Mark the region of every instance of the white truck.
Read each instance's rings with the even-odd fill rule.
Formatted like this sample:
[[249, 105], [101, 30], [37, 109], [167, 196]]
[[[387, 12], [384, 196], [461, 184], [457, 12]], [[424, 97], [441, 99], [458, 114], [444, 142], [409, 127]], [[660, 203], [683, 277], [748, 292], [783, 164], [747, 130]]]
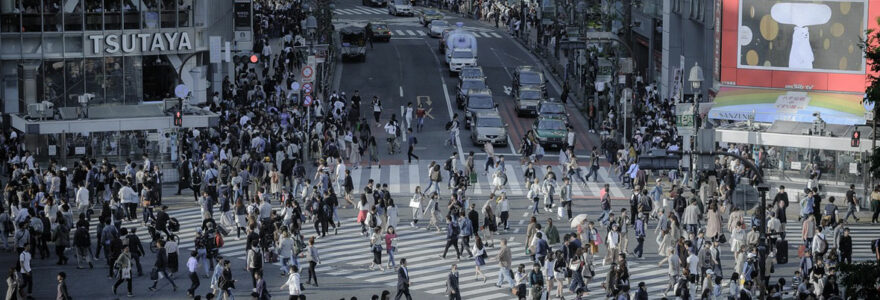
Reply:
[[463, 24], [459, 22], [454, 30], [448, 33], [445, 43], [445, 60], [448, 65], [451, 74], [458, 73], [463, 67], [472, 66], [477, 66], [478, 51], [476, 35], [463, 29]]

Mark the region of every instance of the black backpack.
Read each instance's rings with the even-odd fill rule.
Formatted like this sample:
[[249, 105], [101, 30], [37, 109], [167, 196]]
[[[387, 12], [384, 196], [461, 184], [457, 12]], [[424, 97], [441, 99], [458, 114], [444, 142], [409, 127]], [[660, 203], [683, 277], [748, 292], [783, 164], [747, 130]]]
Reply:
[[254, 264], [256, 269], [261, 269], [263, 266], [263, 256], [261, 252], [259, 251], [254, 251]]
[[447, 130], [450, 130], [453, 124], [453, 122], [452, 121], [448, 121], [445, 126], [446, 131]]
[[452, 159], [450, 158], [446, 160], [444, 164], [443, 169], [447, 171], [450, 171], [452, 167]]

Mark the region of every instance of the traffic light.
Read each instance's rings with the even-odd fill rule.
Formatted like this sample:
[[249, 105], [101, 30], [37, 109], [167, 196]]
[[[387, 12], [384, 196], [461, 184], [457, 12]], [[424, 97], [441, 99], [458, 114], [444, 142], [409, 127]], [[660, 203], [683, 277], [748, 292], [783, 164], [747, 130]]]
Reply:
[[254, 63], [254, 64], [258, 62], [259, 59], [257, 55], [256, 54], [252, 54], [249, 58], [250, 63]]
[[851, 147], [857, 148], [860, 147], [860, 131], [856, 130], [854, 131], [853, 132], [851, 138]]
[[174, 126], [181, 127], [182, 127], [182, 112], [179, 110], [174, 112]]

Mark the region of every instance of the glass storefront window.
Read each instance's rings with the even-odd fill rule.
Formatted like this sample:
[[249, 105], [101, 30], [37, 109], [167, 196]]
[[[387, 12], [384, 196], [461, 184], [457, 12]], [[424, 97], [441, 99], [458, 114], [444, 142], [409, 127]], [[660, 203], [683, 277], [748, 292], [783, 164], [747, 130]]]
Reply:
[[65, 98], [66, 106], [70, 107], [79, 105], [76, 99], [70, 96], [82, 95], [85, 91], [85, 77], [83, 71], [83, 59], [67, 59], [65, 62], [65, 73], [66, 90], [68, 94]]
[[62, 30], [62, 16], [59, 12], [61, 7], [61, 0], [43, 0], [43, 25], [44, 31], [49, 32], [57, 32]]
[[164, 55], [158, 56], [144, 56], [143, 59], [143, 101], [152, 101], [161, 100], [172, 96], [177, 77], [176, 71], [168, 60]]
[[179, 10], [178, 19], [178, 27], [187, 27], [191, 26], [191, 21], [193, 14], [193, 0], [182, 0], [178, 9]]
[[122, 14], [121, 9], [120, 0], [104, 0], [104, 24], [105, 30], [118, 30], [122, 28]]
[[22, 2], [23, 8], [21, 16], [22, 28], [23, 32], [42, 32], [42, 23], [41, 2], [36, 0], [24, 0]]
[[105, 103], [104, 92], [104, 64], [102, 58], [87, 58], [84, 62], [84, 71], [86, 78], [86, 92], [95, 95], [90, 105], [95, 104], [101, 104]]
[[140, 1], [133, 2], [132, 0], [123, 0], [123, 13], [124, 29], [140, 29], [141, 19], [140, 8], [139, 10], [138, 4]]
[[175, 28], [177, 23], [177, 0], [162, 0], [161, 7], [161, 28]]
[[142, 60], [140, 56], [125, 56], [123, 59], [124, 65], [123, 69], [124, 75], [124, 89], [126, 104], [140, 104], [143, 99], [143, 86], [142, 88], [143, 75]]
[[42, 65], [40, 66], [38, 82], [37, 99], [40, 101], [49, 101], [53, 103], [58, 107], [64, 106], [66, 104], [64, 101], [64, 90], [65, 64], [63, 60], [57, 59], [59, 60], [43, 60]]
[[21, 12], [19, 8], [22, 7], [21, 0], [13, 0], [13, 4], [14, 9], [8, 11], [4, 11], [0, 12], [0, 32], [21, 32], [21, 16], [20, 14]]
[[122, 57], [106, 57], [105, 59], [105, 102], [111, 104], [129, 104], [124, 102], [123, 87], [123, 80]]
[[81, 5], [77, 5], [74, 9], [74, 11], [70, 13], [64, 12], [64, 31], [82, 31], [83, 27], [83, 17], [82, 15], [83, 11]]

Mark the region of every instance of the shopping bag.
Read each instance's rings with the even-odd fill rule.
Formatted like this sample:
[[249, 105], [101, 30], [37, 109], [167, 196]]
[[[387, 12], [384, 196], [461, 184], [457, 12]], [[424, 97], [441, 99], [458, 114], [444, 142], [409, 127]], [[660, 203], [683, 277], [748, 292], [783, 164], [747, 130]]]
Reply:
[[798, 257], [802, 257], [801, 258], [805, 256], [806, 247], [803, 244], [799, 246], [798, 251]]
[[562, 206], [559, 206], [557, 209], [557, 214], [561, 219], [564, 215], [564, 210]]
[[472, 184], [476, 184], [477, 182], [477, 177], [476, 172], [471, 172], [470, 175], [470, 183]]
[[420, 203], [419, 199], [415, 197], [413, 197], [409, 203], [409, 207], [412, 208], [418, 208]]

